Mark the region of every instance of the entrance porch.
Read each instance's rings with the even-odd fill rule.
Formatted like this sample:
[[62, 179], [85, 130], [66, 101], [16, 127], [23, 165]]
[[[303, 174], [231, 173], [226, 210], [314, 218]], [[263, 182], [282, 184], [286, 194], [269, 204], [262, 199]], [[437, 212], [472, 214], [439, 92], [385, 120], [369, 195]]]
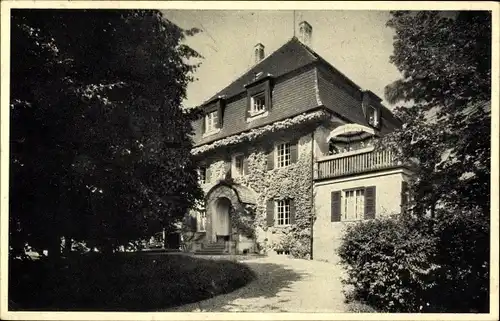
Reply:
[[202, 246], [202, 250], [216, 251], [216, 250], [231, 254], [238, 254], [251, 253], [256, 251], [255, 236], [251, 228], [254, 218], [254, 213], [253, 209], [256, 203], [256, 193], [247, 187], [237, 184], [219, 183], [210, 189], [206, 196], [206, 235]]

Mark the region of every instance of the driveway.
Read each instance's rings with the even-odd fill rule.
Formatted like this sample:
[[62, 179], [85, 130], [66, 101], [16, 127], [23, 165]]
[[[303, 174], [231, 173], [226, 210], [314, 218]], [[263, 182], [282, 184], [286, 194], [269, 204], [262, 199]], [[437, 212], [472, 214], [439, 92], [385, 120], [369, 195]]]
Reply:
[[228, 294], [218, 296], [196, 303], [186, 305], [168, 310], [172, 312], [347, 312], [341, 285], [340, 278], [342, 271], [338, 265], [323, 262], [293, 259], [282, 256], [259, 258], [242, 261], [255, 271], [257, 278], [246, 286]]

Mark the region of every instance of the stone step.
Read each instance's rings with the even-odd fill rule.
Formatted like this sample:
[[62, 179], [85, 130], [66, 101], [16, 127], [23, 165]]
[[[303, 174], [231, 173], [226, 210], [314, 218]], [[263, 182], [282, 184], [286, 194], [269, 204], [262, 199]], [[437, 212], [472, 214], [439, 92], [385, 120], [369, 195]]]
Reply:
[[224, 248], [203, 248], [201, 249], [197, 250], [199, 251], [223, 251], [226, 249]]
[[225, 248], [225, 245], [219, 246], [218, 244], [217, 246], [213, 245], [204, 245], [203, 248], [214, 248], [218, 249], [221, 248]]
[[206, 248], [225, 248], [225, 244], [212, 244], [208, 243], [210, 244], [204, 244], [203, 247]]

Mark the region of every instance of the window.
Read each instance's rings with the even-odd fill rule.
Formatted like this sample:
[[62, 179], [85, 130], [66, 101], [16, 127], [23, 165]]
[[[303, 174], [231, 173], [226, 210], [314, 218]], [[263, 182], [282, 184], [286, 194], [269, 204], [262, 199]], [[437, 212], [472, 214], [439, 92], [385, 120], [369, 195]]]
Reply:
[[276, 210], [277, 216], [277, 224], [278, 226], [289, 225], [290, 223], [290, 200], [281, 200], [276, 202], [277, 212]]
[[285, 167], [291, 164], [291, 152], [290, 145], [289, 143], [285, 143], [277, 146], [277, 167]]
[[355, 220], [361, 220], [364, 218], [365, 204], [365, 189], [357, 189], [355, 190], [348, 190], [344, 192], [344, 209], [342, 217], [342, 220], [348, 220], [346, 221]]
[[250, 112], [253, 116], [254, 115], [264, 112], [266, 110], [265, 101], [265, 94], [266, 93], [262, 92], [251, 97], [251, 107]]
[[197, 230], [200, 232], [205, 232], [206, 230], [206, 212], [207, 211], [203, 210], [197, 213]]
[[205, 120], [205, 132], [211, 132], [216, 130], [217, 128], [218, 118], [217, 111], [214, 111], [207, 114], [206, 113]]
[[369, 106], [368, 109], [368, 120], [369, 124], [375, 127], [377, 127], [379, 123], [379, 121], [378, 116], [379, 118], [378, 112], [376, 108], [372, 106]]
[[207, 183], [207, 168], [203, 167], [198, 170], [198, 180], [200, 184], [204, 184]]
[[257, 119], [263, 118], [268, 116], [272, 108], [272, 80], [273, 76], [270, 74], [265, 75], [260, 71], [253, 80], [249, 83], [244, 85], [247, 91], [246, 122], [251, 122]]
[[243, 176], [244, 174], [244, 155], [236, 155], [233, 159], [233, 163], [235, 176]]

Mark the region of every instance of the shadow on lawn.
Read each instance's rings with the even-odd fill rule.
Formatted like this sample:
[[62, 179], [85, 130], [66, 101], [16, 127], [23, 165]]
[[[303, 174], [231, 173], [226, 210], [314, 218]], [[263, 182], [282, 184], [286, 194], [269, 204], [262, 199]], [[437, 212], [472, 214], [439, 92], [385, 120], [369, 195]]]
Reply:
[[221, 294], [228, 293], [245, 285], [255, 277], [254, 273], [246, 266], [240, 263], [223, 260], [207, 260], [185, 255], [169, 255], [116, 254], [112, 255], [80, 255], [54, 263], [43, 260], [21, 262], [17, 261], [9, 261], [9, 309], [19, 311], [151, 311], [199, 301]]
[[[230, 312], [234, 311], [251, 312], [259, 311], [276, 312], [286, 312], [269, 303], [263, 304], [264, 301], [277, 298], [279, 292], [286, 292], [293, 283], [303, 278], [308, 273], [299, 273], [289, 268], [285, 265], [275, 263], [243, 262], [257, 273], [257, 278], [244, 287], [227, 294], [217, 296], [208, 300], [171, 309], [167, 311], [179, 312], [184, 311], [219, 312]], [[278, 303], [288, 302], [290, 300], [284, 299], [279, 299]]]

